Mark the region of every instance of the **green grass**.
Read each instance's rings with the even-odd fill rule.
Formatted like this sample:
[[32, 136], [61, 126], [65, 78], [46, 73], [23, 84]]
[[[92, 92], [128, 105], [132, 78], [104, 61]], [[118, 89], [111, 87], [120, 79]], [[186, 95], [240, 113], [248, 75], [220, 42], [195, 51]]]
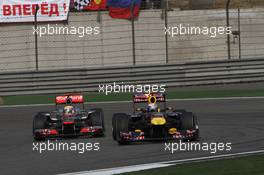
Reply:
[[264, 173], [264, 155], [260, 155], [256, 156], [252, 156], [237, 158], [218, 160], [209, 161], [205, 162], [194, 163], [177, 165], [168, 167], [141, 171], [121, 174], [124, 175], [173, 175], [177, 174], [182, 175], [263, 175]]
[[[264, 89], [262, 90], [234, 90], [222, 91], [218, 90], [204, 91], [179, 91], [167, 92], [167, 98], [170, 99], [178, 99], [199, 98], [209, 98], [230, 97], [252, 97], [263, 96], [264, 98]], [[30, 104], [41, 104], [54, 103], [54, 101], [55, 95], [19, 95], [17, 96], [8, 96], [2, 97], [3, 104], [1, 105], [9, 105]], [[85, 100], [88, 102], [92, 102], [113, 101], [122, 101], [131, 100], [132, 94], [130, 93], [113, 93], [106, 95], [101, 93], [101, 94], [94, 92], [95, 93], [91, 93], [85, 94]]]

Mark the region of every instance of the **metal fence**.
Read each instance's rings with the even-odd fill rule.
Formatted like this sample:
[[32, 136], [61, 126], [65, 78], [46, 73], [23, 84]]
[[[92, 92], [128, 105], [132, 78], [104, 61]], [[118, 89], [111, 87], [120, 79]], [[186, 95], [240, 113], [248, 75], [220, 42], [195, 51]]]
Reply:
[[[263, 58], [264, 54], [264, 8], [248, 9], [231, 9], [229, 13], [229, 21], [232, 31], [228, 44], [227, 35], [218, 35], [214, 38], [209, 35], [177, 35], [173, 36], [165, 32], [164, 27], [179, 27], [179, 25], [188, 26], [205, 27], [218, 27], [227, 25], [226, 10], [222, 9], [216, 10], [207, 10], [181, 11], [177, 9], [164, 9], [142, 10], [138, 18], [133, 21], [120, 19], [113, 19], [109, 16], [107, 11], [101, 12], [71, 12], [67, 23], [53, 23], [48, 25], [55, 27], [61, 26], [66, 27], [74, 26], [79, 27], [87, 26], [100, 28], [100, 33], [96, 35], [85, 35], [83, 38], [76, 35], [46, 35], [38, 38], [38, 60], [39, 70], [46, 70], [72, 68], [81, 68], [115, 66], [129, 66], [149, 64], [170, 64], [191, 62], [198, 61], [248, 59]], [[32, 71], [36, 69], [35, 42], [32, 24], [0, 25], [0, 72], [28, 70]], [[48, 24], [42, 23], [38, 27], [47, 27]], [[230, 58], [228, 58], [228, 48], [230, 45]]]

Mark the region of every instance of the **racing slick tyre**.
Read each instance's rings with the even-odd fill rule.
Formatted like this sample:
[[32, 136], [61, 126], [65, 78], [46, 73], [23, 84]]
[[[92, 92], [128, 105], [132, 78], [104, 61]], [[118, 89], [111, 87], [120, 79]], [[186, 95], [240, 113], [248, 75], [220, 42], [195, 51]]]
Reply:
[[194, 127], [194, 122], [193, 113], [191, 112], [185, 112], [184, 114], [183, 112], [181, 123], [182, 121], [181, 125], [182, 123], [182, 129], [193, 129]]
[[[185, 112], [184, 114], [183, 112], [182, 121], [182, 129], [186, 130], [190, 130], [191, 128], [191, 130], [196, 129], [196, 126], [198, 126], [197, 117], [191, 112]], [[197, 133], [192, 140], [193, 141], [198, 141], [200, 138], [199, 133], [199, 129]]]
[[114, 114], [112, 119], [113, 133], [113, 139], [117, 141], [118, 141], [119, 144], [127, 144], [128, 142], [122, 140], [120, 136], [120, 132], [128, 132], [128, 126], [129, 118], [127, 114], [123, 113], [118, 113]]
[[195, 114], [193, 115], [194, 119], [194, 129], [198, 130], [197, 131], [197, 135], [196, 133], [194, 140], [193, 138], [193, 141], [200, 141], [201, 137], [200, 139], [200, 134], [198, 124], [198, 119], [196, 115]]
[[47, 118], [46, 114], [45, 116], [46, 112], [40, 112], [34, 117], [33, 122], [33, 135], [35, 140], [38, 141], [45, 140], [45, 138], [40, 136], [41, 135], [36, 134], [35, 131], [39, 129], [46, 129], [47, 125]]
[[114, 114], [112, 118], [112, 136], [115, 141], [116, 141], [116, 128], [115, 130], [116, 126], [116, 117], [119, 115], [115, 114]]
[[104, 121], [104, 117], [103, 110], [100, 108], [93, 108], [95, 109], [90, 109], [96, 112], [92, 113], [91, 118], [92, 126], [101, 126], [103, 128], [103, 132], [105, 130]]

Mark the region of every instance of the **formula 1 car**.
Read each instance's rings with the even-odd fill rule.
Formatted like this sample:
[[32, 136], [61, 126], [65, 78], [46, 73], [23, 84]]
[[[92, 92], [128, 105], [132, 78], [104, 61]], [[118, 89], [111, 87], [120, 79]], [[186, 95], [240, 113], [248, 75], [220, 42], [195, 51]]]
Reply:
[[[133, 105], [134, 111], [132, 114], [120, 113], [114, 113], [112, 120], [112, 129], [113, 139], [117, 141], [120, 144], [126, 144], [131, 142], [140, 141], [167, 140], [197, 141], [199, 140], [199, 131], [197, 118], [195, 114], [191, 112], [187, 112], [186, 110], [177, 110], [170, 107], [166, 107], [166, 101], [165, 94], [159, 93], [153, 93], [149, 94], [133, 94]], [[136, 105], [141, 103], [148, 104], [147, 108], [136, 107]], [[157, 103], [163, 104], [163, 109], [158, 108]]]
[[43, 140], [47, 138], [54, 138], [71, 136], [87, 136], [91, 137], [102, 136], [104, 135], [104, 117], [102, 109], [100, 108], [91, 109], [90, 111], [85, 110], [84, 103], [84, 99], [83, 95], [77, 94], [65, 94], [67, 95], [57, 96], [55, 100], [56, 104], [56, 109], [52, 112], [38, 112], [35, 116], [33, 120], [33, 136], [35, 140]]

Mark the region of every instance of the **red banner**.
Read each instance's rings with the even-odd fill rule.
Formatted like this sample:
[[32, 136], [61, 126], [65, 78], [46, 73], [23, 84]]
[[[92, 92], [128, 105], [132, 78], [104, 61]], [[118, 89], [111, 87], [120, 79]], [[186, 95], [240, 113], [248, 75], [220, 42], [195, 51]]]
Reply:
[[38, 9], [37, 14], [37, 20], [40, 21], [58, 21], [67, 20], [69, 10], [69, 6], [70, 0], [38, 0], [40, 1], [32, 0], [23, 1], [19, 0], [1, 0], [0, 3], [0, 21], [1, 23], [10, 22], [33, 22], [36, 11], [36, 9]]

